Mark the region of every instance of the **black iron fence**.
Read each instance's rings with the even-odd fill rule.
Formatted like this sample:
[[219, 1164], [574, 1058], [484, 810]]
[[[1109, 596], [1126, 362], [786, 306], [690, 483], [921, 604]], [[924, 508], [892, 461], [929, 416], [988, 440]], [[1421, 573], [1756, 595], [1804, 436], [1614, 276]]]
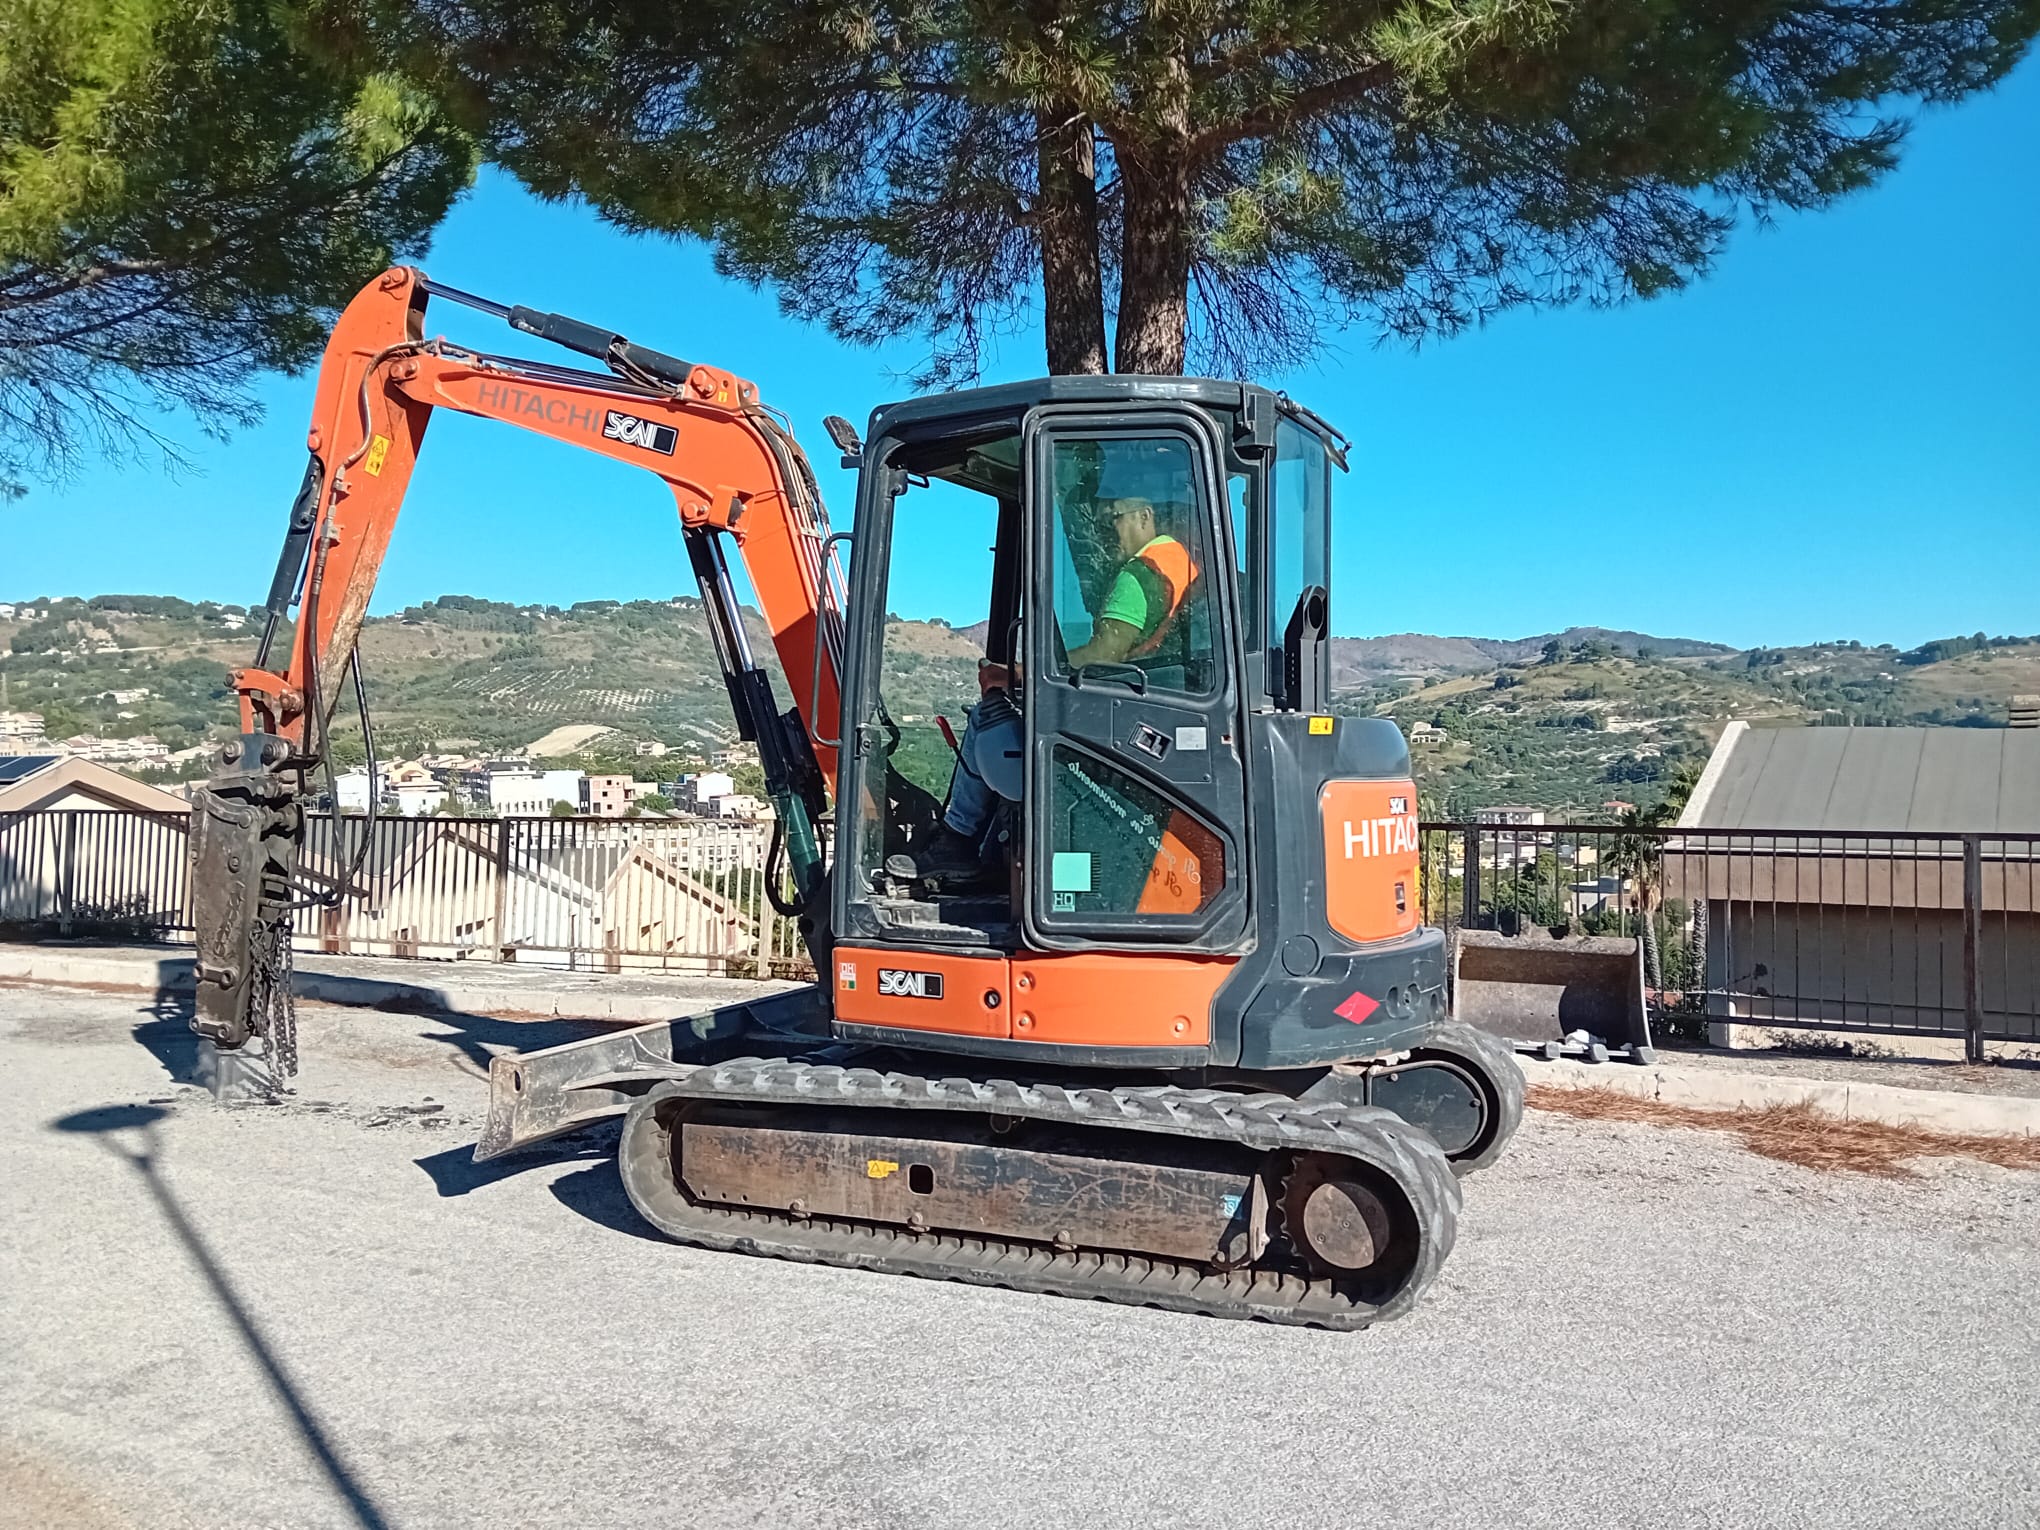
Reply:
[[[379, 820], [359, 871], [352, 870], [366, 820], [313, 814], [299, 868], [307, 888], [332, 900], [297, 914], [296, 945], [301, 951], [514, 962], [588, 970], [803, 976], [812, 969], [793, 922], [777, 914], [766, 894], [765, 864], [771, 825], [753, 820], [399, 818]], [[0, 930], [29, 935], [188, 940], [191, 932], [186, 815], [84, 810], [0, 814]]]
[[1675, 1032], [1736, 1025], [1955, 1038], [1980, 1057], [1985, 1041], [2040, 1042], [2040, 834], [1829, 833], [1555, 824], [1431, 823], [1421, 832], [1422, 896], [1427, 923], [1490, 930], [1532, 941], [1576, 934], [1634, 936], [1641, 942], [1652, 1023]]
[[[1647, 1002], [1655, 1027], [1694, 1035], [1732, 1025], [1963, 1038], [1976, 1056], [1987, 1041], [2040, 1043], [2040, 834], [1808, 833], [1580, 825], [1428, 823], [1421, 834], [1421, 904], [1426, 923], [1541, 941], [1570, 933], [1635, 936], [1642, 947]], [[309, 823], [302, 874], [334, 903], [299, 913], [296, 943], [305, 951], [506, 961], [591, 970], [806, 975], [812, 970], [793, 923], [774, 912], [764, 884], [770, 824], [737, 820], [403, 819], [380, 821], [360, 873], [347, 879], [363, 820], [315, 815]], [[191, 930], [185, 817], [90, 809], [0, 815], [0, 932], [186, 940]]]

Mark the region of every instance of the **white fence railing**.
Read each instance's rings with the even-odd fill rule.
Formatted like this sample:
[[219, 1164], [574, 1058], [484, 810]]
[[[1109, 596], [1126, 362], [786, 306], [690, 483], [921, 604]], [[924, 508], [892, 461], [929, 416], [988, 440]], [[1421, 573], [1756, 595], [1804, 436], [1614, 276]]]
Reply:
[[[360, 870], [349, 876], [365, 820], [312, 815], [299, 868], [308, 888], [335, 900], [297, 915], [296, 946], [304, 951], [516, 962], [589, 970], [805, 975], [809, 964], [793, 923], [776, 912], [766, 894], [765, 863], [772, 825], [753, 820], [540, 818], [379, 820]], [[191, 930], [185, 815], [82, 810], [0, 815], [0, 929], [68, 935], [134, 935], [188, 940]]]

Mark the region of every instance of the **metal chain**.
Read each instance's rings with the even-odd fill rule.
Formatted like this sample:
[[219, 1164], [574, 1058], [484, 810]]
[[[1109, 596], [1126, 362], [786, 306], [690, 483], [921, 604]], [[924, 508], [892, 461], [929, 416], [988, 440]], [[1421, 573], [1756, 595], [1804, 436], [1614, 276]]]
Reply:
[[294, 946], [291, 915], [287, 912], [280, 916], [275, 926], [271, 999], [271, 1049], [274, 1056], [273, 1071], [280, 1088], [287, 1087], [283, 1081], [297, 1076], [299, 1062], [294, 983]]
[[287, 1090], [287, 1081], [299, 1071], [294, 988], [292, 918], [286, 910], [271, 920], [258, 922], [252, 941], [256, 991], [251, 995], [251, 1012], [265, 1041], [273, 1082], [278, 1091]]

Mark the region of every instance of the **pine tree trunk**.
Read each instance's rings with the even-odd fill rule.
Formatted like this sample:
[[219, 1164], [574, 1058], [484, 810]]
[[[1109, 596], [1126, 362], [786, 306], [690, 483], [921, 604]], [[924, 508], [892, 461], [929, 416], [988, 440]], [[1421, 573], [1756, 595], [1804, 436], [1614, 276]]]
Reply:
[[1038, 112], [1038, 178], [1037, 225], [1043, 269], [1047, 363], [1051, 375], [1092, 374], [1107, 372], [1094, 143], [1090, 121], [1075, 112], [1044, 109]]
[[1113, 142], [1122, 198], [1122, 242], [1114, 369], [1124, 373], [1179, 375], [1184, 371], [1191, 250], [1191, 179], [1188, 58], [1179, 54], [1170, 60], [1152, 99], [1142, 102], [1147, 129], [1139, 142]]
[[1185, 365], [1190, 249], [1190, 183], [1188, 157], [1173, 145], [1148, 145], [1140, 162], [1123, 153], [1119, 156], [1123, 227], [1115, 370], [1124, 373], [1180, 375]]

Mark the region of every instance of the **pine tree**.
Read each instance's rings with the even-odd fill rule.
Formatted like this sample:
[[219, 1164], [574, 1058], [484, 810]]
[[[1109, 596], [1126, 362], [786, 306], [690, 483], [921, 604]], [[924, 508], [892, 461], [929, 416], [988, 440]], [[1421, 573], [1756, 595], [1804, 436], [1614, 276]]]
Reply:
[[374, 0], [326, 0], [326, 42], [343, 56], [399, 65], [448, 103], [498, 158], [544, 196], [583, 196], [621, 226], [710, 238], [725, 272], [778, 286], [785, 307], [854, 340], [932, 335], [929, 381], [972, 376], [990, 339], [1041, 314], [1050, 370], [1247, 371], [1301, 362], [1335, 329], [1358, 321], [1410, 341], [1452, 333], [1510, 305], [1618, 301], [1670, 291], [1705, 273], [1739, 216], [1822, 206], [1873, 181], [1896, 162], [1908, 111], [1988, 87], [2016, 62], [2040, 24], [2035, 0], [1008, 0]]
[[304, 53], [277, 9], [255, 0], [0, 0], [0, 492], [21, 493], [28, 478], [60, 476], [90, 448], [125, 456], [150, 443], [177, 454], [152, 421], [164, 407], [182, 407], [215, 434], [254, 415], [246, 381], [257, 368], [298, 368], [317, 355], [335, 309], [398, 254], [418, 248], [471, 178], [473, 151], [415, 89], [388, 75], [350, 73]]

